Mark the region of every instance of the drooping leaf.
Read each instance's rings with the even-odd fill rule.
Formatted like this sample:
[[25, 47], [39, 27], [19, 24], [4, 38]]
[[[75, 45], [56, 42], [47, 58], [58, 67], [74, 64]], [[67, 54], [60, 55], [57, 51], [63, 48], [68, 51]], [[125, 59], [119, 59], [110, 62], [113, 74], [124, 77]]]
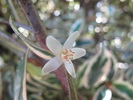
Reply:
[[93, 100], [112, 100], [112, 91], [104, 86], [102, 86], [98, 89], [97, 90], [94, 95], [93, 98]]
[[76, 84], [77, 82], [78, 87], [80, 87], [80, 83], [83, 77], [86, 70], [88, 66], [88, 61], [86, 62], [81, 66], [80, 67], [80, 68], [77, 73], [77, 79]]
[[107, 80], [111, 80], [114, 75], [115, 72], [114, 71], [115, 61], [113, 56], [106, 48], [101, 50], [91, 59], [87, 61], [89, 62], [87, 63], [86, 64], [87, 67], [83, 67], [86, 69], [81, 68], [83, 69], [79, 71], [81, 72], [77, 72], [79, 73], [83, 72], [82, 75], [82, 79], [80, 76], [80, 86], [83, 86], [87, 88], [90, 87], [95, 87], [102, 83], [103, 82]]
[[113, 59], [113, 58], [108, 59], [110, 60], [111, 64], [110, 67], [111, 65], [110, 70], [107, 76], [108, 80], [112, 80], [115, 73], [115, 69], [114, 66], [115, 68], [115, 63]]
[[0, 100], [2, 96], [2, 80], [1, 73], [1, 69], [0, 72]]
[[11, 27], [14, 31], [23, 41], [27, 46], [28, 47], [29, 47], [31, 51], [32, 51], [37, 55], [40, 57], [42, 57], [44, 59], [52, 59], [50, 58], [54, 56], [49, 52], [40, 48], [36, 46], [31, 42], [30, 41], [29, 39], [25, 37], [20, 33], [18, 32], [14, 25], [12, 21], [12, 19], [10, 16], [9, 22]]
[[26, 98], [24, 94], [23, 95], [25, 89], [26, 92], [26, 89], [23, 88], [26, 88], [22, 85], [24, 85], [25, 78], [26, 68], [27, 56], [27, 52], [26, 54], [20, 62], [17, 67], [16, 72], [14, 79], [14, 100], [26, 100]]
[[126, 100], [132, 100], [133, 98], [133, 86], [129, 83], [121, 80], [117, 80], [119, 81], [115, 81], [112, 85], [114, 85], [110, 88], [114, 91], [113, 92]]
[[70, 29], [69, 34], [73, 33], [73, 32], [77, 31], [81, 33], [83, 29], [85, 24], [84, 19], [85, 18], [81, 18], [75, 21]]

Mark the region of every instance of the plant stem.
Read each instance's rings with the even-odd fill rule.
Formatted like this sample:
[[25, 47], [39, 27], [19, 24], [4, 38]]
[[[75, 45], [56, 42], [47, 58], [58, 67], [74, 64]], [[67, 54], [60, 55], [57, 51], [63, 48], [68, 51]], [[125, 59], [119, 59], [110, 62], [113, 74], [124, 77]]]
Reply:
[[75, 85], [75, 81], [73, 77], [71, 77], [67, 72], [69, 86], [70, 88], [69, 94], [70, 98], [70, 100], [78, 100], [77, 91]]
[[[27, 19], [34, 30], [35, 32], [34, 31], [36, 39], [40, 44], [43, 49], [48, 49], [46, 45], [46, 30], [43, 25], [42, 21], [40, 20], [39, 16], [35, 7], [32, 3], [32, 0], [19, 0], [19, 4]], [[64, 67], [62, 66], [55, 71], [54, 72], [57, 77], [60, 81], [62, 85], [63, 89], [67, 94], [69, 90], [69, 88], [66, 74], [65, 73]]]

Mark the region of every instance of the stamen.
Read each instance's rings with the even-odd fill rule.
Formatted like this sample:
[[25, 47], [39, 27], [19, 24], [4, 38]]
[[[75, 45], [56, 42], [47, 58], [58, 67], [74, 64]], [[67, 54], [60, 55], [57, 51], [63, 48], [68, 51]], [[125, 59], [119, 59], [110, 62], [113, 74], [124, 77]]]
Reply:
[[[65, 49], [65, 51], [64, 49], [61, 55], [63, 59], [67, 61], [72, 60], [75, 52], [73, 52], [73, 51], [69, 49]], [[72, 63], [70, 62], [69, 62], [70, 64]]]

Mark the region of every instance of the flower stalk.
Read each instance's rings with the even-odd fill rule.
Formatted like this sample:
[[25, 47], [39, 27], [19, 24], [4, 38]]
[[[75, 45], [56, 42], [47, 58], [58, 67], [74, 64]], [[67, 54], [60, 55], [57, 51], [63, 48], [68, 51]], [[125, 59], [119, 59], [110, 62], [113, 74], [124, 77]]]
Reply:
[[70, 100], [78, 100], [77, 90], [76, 89], [75, 85], [75, 81], [73, 77], [69, 74], [67, 72], [68, 81], [70, 89], [69, 94], [69, 96]]

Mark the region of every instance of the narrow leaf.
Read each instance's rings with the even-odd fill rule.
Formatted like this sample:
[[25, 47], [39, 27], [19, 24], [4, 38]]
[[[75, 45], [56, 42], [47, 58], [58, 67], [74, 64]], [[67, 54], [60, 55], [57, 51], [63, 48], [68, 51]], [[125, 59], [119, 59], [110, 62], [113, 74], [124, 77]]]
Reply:
[[112, 90], [118, 95], [122, 97], [127, 100], [132, 100], [133, 98], [133, 87], [130, 83], [123, 81], [120, 80], [121, 81], [117, 80], [119, 81], [116, 81], [113, 83]]
[[[103, 82], [109, 79], [112, 79], [115, 72], [114, 69], [115, 64], [115, 60], [113, 56], [108, 49], [104, 48], [104, 49], [102, 48], [93, 58], [87, 61], [88, 63], [87, 62], [84, 66], [86, 67], [84, 67], [80, 70], [81, 71], [79, 72], [83, 74], [80, 74], [80, 79], [77, 80], [80, 80], [80, 86], [85, 86], [83, 87], [89, 88], [96, 87]], [[86, 69], [83, 69], [84, 68]]]
[[40, 67], [37, 67], [30, 63], [27, 63], [27, 70], [32, 76], [39, 77], [41, 78], [42, 74], [40, 73], [42, 72]]
[[44, 59], [46, 59], [50, 60], [52, 56], [53, 58], [53, 55], [52, 54], [48, 52], [38, 48], [30, 45], [26, 43], [24, 43], [28, 46], [26, 47], [30, 47], [28, 48], [38, 56]]
[[0, 72], [0, 100], [1, 100], [2, 94], [2, 80], [1, 73], [1, 69]]
[[24, 89], [23, 85], [24, 81], [23, 83], [25, 75], [26, 71], [25, 73], [26, 70], [25, 70], [27, 58], [27, 52], [25, 56], [22, 60], [21, 60], [17, 67], [16, 72], [14, 79], [14, 100], [27, 100], [23, 98], [26, 98], [24, 97], [23, 96], [23, 87]]
[[[94, 93], [93, 100], [108, 100], [112, 100], [112, 91], [111, 90], [106, 88], [105, 86], [100, 86], [102, 87], [98, 88], [96, 92]], [[108, 94], [107, 95], [107, 93], [108, 93]], [[107, 98], [108, 98], [109, 99], [107, 99]]]
[[29, 39], [25, 37], [20, 33], [19, 33], [13, 24], [12, 19], [10, 16], [9, 22], [11, 27], [14, 31], [24, 42], [27, 46], [28, 48], [29, 46], [30, 50], [40, 57], [44, 59], [49, 59], [47, 60], [52, 59], [50, 58], [54, 56], [49, 52], [40, 48], [36, 46], [32, 43], [31, 44], [30, 40], [27, 40]]

